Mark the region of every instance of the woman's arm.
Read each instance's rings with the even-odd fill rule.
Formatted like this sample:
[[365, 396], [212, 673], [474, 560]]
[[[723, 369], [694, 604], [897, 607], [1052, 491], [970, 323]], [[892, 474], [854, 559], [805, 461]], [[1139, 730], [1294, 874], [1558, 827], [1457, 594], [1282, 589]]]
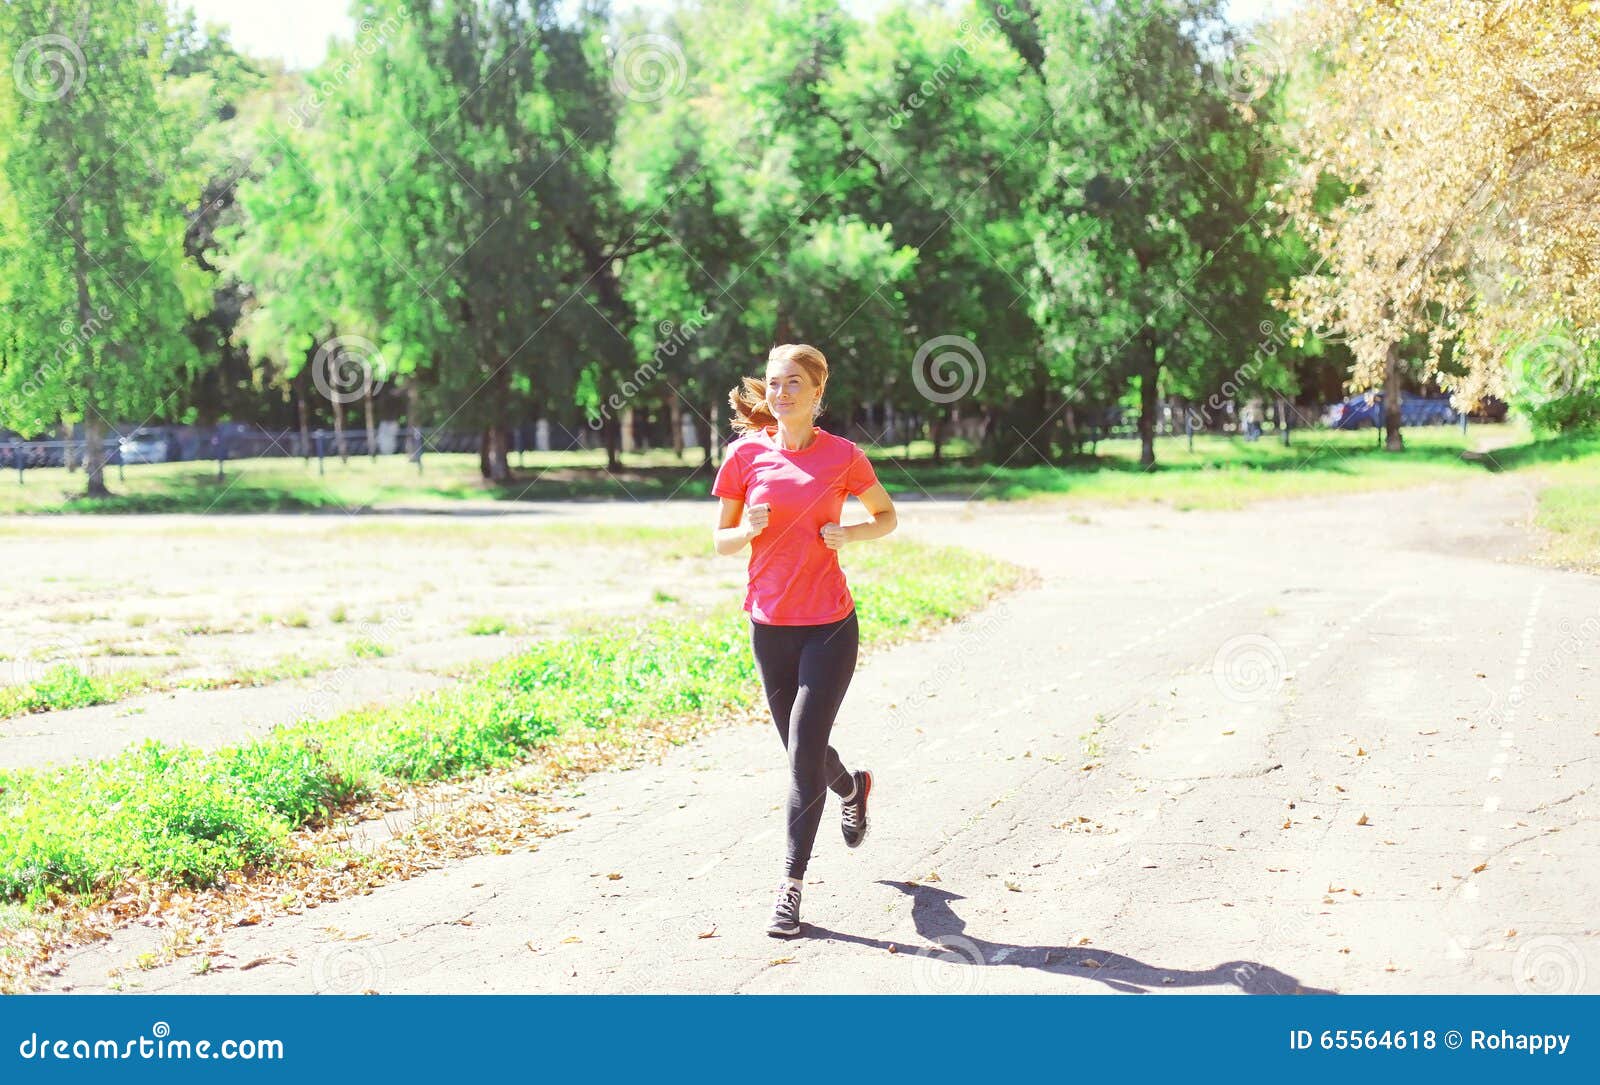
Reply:
[[871, 517], [868, 521], [841, 527], [833, 524], [824, 527], [822, 533], [824, 543], [835, 550], [846, 543], [864, 541], [881, 537], [893, 531], [897, 524], [897, 516], [892, 500], [880, 482], [875, 484], [857, 496]]
[[739, 553], [767, 524], [769, 509], [766, 504], [759, 504], [748, 510], [748, 517], [742, 501], [724, 497], [720, 499], [719, 522], [713, 533], [715, 551], [720, 555], [731, 555]]

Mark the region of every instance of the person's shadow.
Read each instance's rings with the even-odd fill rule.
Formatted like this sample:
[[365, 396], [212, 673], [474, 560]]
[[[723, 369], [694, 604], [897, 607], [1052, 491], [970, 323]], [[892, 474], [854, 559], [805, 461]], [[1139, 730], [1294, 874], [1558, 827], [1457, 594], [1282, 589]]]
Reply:
[[[919, 935], [931, 945], [912, 952], [929, 959], [974, 965], [1006, 965], [1098, 980], [1113, 990], [1134, 994], [1167, 988], [1231, 985], [1248, 994], [1335, 994], [1331, 991], [1306, 986], [1293, 976], [1259, 962], [1237, 960], [1224, 962], [1206, 970], [1160, 968], [1100, 947], [1024, 945], [992, 942], [966, 934], [966, 923], [952, 910], [950, 902], [966, 898], [943, 889], [901, 881], [879, 880], [912, 897], [912, 919]], [[887, 950], [891, 942], [833, 931], [807, 922], [810, 933], [844, 942]]]

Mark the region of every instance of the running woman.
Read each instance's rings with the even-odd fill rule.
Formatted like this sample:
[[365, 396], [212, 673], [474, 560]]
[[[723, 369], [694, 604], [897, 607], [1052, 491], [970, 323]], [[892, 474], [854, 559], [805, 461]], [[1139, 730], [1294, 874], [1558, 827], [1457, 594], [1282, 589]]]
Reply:
[[[770, 351], [764, 380], [747, 376], [729, 394], [734, 429], [744, 435], [729, 446], [711, 491], [722, 500], [714, 541], [718, 554], [733, 555], [750, 546], [745, 610], [750, 614], [753, 653], [768, 705], [788, 755], [790, 770], [785, 874], [766, 933], [779, 938], [798, 935], [802, 881], [821, 819], [828, 789], [841, 799], [843, 837], [850, 848], [860, 845], [868, 829], [867, 804], [874, 780], [869, 770], [848, 771], [828, 739], [858, 659], [858, 626], [854, 603], [838, 560], [838, 550], [846, 544], [883, 537], [897, 526], [895, 509], [864, 451], [850, 440], [816, 427], [829, 370], [823, 354], [809, 344], [784, 344]], [[857, 495], [871, 519], [842, 527], [839, 522], [846, 495]]]

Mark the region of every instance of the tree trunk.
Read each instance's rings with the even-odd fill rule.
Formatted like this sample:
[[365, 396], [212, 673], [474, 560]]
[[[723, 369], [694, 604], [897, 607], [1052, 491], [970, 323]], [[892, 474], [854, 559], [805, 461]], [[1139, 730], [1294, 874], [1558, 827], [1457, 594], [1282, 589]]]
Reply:
[[110, 495], [104, 482], [103, 471], [107, 457], [105, 450], [101, 422], [98, 412], [91, 409], [87, 412], [84, 423], [85, 437], [85, 456], [84, 460], [87, 484], [86, 493], [89, 497], [105, 497]]
[[935, 466], [942, 466], [942, 448], [944, 441], [947, 410], [936, 412], [930, 423], [930, 434], [933, 446], [933, 461]]
[[74, 446], [72, 440], [73, 428], [64, 415], [60, 422], [60, 431], [63, 442], [63, 466], [69, 474], [74, 472], [77, 468], [78, 462]]
[[414, 380], [406, 384], [406, 401], [405, 450], [408, 457], [415, 459], [420, 441], [420, 425], [418, 421], [420, 413], [420, 388]]
[[602, 433], [607, 459], [607, 470], [615, 472], [621, 470], [621, 463], [619, 455], [621, 424], [617, 414], [613, 413], [606, 418], [602, 428]]
[[1398, 341], [1392, 341], [1388, 346], [1385, 363], [1383, 418], [1385, 433], [1385, 450], [1391, 452], [1403, 451], [1403, 440], [1401, 432], [1402, 405], [1400, 350]]
[[370, 461], [376, 462], [377, 452], [375, 426], [374, 382], [368, 380], [366, 394], [363, 398], [364, 403], [367, 447]]
[[675, 389], [670, 391], [667, 397], [669, 412], [669, 423], [675, 457], [681, 462], [684, 458], [685, 448], [682, 433], [682, 402]]
[[701, 436], [701, 442], [703, 454], [703, 465], [713, 468], [717, 466], [713, 461], [715, 450], [715, 438], [714, 421], [718, 416], [718, 406], [714, 401], [707, 416], [713, 422], [704, 427]]
[[348, 451], [344, 429], [344, 404], [339, 401], [337, 397], [333, 397], [332, 407], [337, 451], [342, 463], [348, 463]]
[[496, 483], [503, 483], [510, 479], [508, 452], [509, 441], [507, 427], [493, 423], [483, 429], [480, 441], [480, 473], [483, 479]]
[[294, 382], [301, 450], [302, 456], [308, 466], [312, 453], [312, 443], [309, 422], [309, 406], [305, 390], [306, 371], [303, 367]]
[[1147, 357], [1145, 370], [1140, 379], [1140, 403], [1139, 430], [1141, 445], [1140, 466], [1146, 469], [1154, 468], [1156, 462], [1154, 444], [1155, 427], [1158, 408], [1158, 385], [1159, 367], [1155, 359], [1153, 346], [1146, 345]]

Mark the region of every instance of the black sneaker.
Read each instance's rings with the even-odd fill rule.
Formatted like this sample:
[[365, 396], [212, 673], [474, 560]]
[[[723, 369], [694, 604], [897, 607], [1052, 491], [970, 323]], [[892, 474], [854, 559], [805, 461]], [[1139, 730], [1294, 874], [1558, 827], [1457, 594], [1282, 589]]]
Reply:
[[842, 831], [847, 847], [856, 848], [867, 835], [868, 827], [867, 805], [873, 779], [871, 772], [867, 770], [858, 770], [853, 773], [856, 786], [854, 798], [847, 801], [842, 801]]
[[799, 911], [801, 895], [801, 888], [785, 880], [779, 890], [771, 918], [767, 927], [767, 934], [776, 937], [790, 937], [800, 933]]

